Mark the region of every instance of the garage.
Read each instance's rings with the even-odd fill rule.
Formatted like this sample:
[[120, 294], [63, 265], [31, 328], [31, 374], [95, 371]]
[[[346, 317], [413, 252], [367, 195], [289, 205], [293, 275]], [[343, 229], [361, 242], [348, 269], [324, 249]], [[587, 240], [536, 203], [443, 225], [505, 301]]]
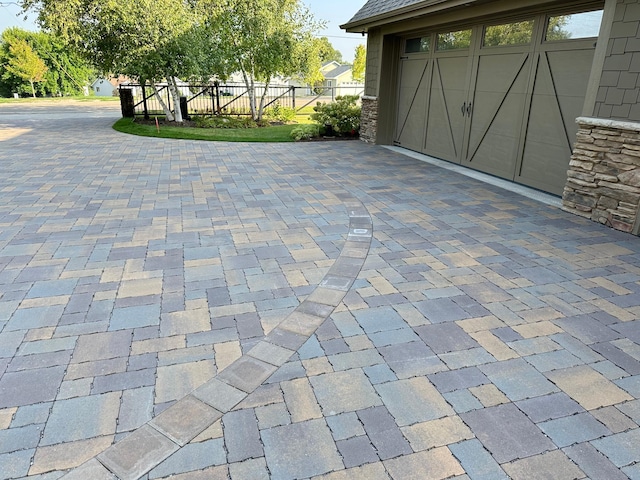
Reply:
[[582, 113], [602, 15], [602, 8], [593, 7], [585, 11], [563, 11], [523, 16], [517, 19], [497, 20], [465, 28], [441, 29], [403, 37], [398, 62], [398, 83], [397, 106], [393, 143], [397, 145], [558, 195], [562, 194], [577, 127], [575, 120]]

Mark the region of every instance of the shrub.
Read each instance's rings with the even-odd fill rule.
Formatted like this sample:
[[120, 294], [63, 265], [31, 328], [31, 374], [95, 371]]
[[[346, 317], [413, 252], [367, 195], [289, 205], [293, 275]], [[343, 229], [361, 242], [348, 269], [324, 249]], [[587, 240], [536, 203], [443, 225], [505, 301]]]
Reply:
[[304, 140], [308, 140], [315, 137], [319, 136], [319, 129], [318, 125], [306, 124], [295, 127], [290, 133], [290, 137], [296, 141]]
[[255, 128], [259, 126], [251, 117], [214, 116], [199, 116], [194, 119], [196, 126], [202, 128], [225, 128], [229, 129], [250, 128]]
[[269, 119], [280, 122], [285, 123], [291, 122], [295, 118], [296, 114], [296, 110], [292, 108], [285, 107], [276, 102], [273, 107], [269, 109], [265, 112], [265, 116]]
[[311, 119], [323, 126], [329, 126], [337, 135], [352, 134], [356, 134], [360, 128], [360, 122], [361, 108], [355, 104], [360, 97], [353, 95], [346, 96], [338, 96], [333, 103], [324, 104], [319, 102], [314, 108], [315, 113], [311, 114]]

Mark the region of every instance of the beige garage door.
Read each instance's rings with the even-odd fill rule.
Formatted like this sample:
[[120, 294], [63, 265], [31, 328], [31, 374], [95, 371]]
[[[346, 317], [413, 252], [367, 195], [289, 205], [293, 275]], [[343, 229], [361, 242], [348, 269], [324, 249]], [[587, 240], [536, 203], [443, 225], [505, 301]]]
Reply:
[[[439, 32], [407, 39], [400, 63], [397, 125], [395, 144], [559, 195], [563, 190], [573, 140], [576, 132], [575, 118], [581, 113], [593, 56], [601, 11], [567, 15], [542, 15], [514, 22], [481, 25], [468, 29]], [[571, 23], [583, 19], [589, 15], [590, 28], [575, 29]]]

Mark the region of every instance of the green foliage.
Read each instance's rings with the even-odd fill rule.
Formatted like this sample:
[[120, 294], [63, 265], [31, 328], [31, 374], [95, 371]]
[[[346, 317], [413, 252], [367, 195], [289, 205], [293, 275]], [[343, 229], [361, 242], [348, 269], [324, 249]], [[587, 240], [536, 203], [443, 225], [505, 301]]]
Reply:
[[210, 57], [212, 68], [220, 77], [225, 78], [236, 72], [241, 72], [247, 88], [253, 117], [258, 120], [262, 117], [267, 88], [261, 98], [257, 98], [255, 82], [261, 82], [268, 85], [275, 76], [306, 78], [318, 73], [318, 57], [308, 53], [315, 49], [314, 33], [321, 26], [313, 18], [308, 9], [298, 0], [218, 0], [215, 4], [216, 8], [208, 9], [206, 26], [209, 43], [208, 51], [215, 52], [215, 56]]
[[112, 127], [119, 132], [150, 137], [197, 140], [236, 142], [291, 142], [290, 133], [296, 125], [282, 125], [263, 128], [241, 128], [235, 129], [225, 128], [221, 129], [215, 128], [199, 128], [183, 127], [176, 124], [169, 125], [160, 124], [159, 132], [154, 124], [141, 124], [128, 118], [119, 119]]
[[32, 96], [35, 97], [36, 95], [34, 83], [42, 82], [47, 68], [43, 61], [25, 40], [17, 39], [13, 39], [9, 46], [9, 57], [5, 67], [7, 73], [12, 74], [30, 83]]
[[566, 40], [571, 38], [571, 33], [565, 30], [565, 27], [571, 17], [570, 15], [564, 15], [560, 16], [555, 16], [550, 18], [549, 23], [547, 29], [546, 40], [549, 41]]
[[265, 115], [269, 120], [286, 123], [291, 122], [296, 116], [296, 110], [292, 108], [282, 106], [280, 103], [276, 102], [272, 108], [268, 109], [265, 113]]
[[364, 82], [365, 77], [366, 63], [366, 50], [365, 46], [361, 44], [356, 47], [353, 66], [352, 70], [352, 74], [354, 81], [360, 82]]
[[202, 116], [200, 117], [195, 117], [194, 121], [197, 127], [204, 128], [233, 129], [252, 128], [256, 128], [260, 125], [250, 117], [217, 116]]
[[322, 63], [330, 62], [331, 61], [335, 61], [341, 64], [343, 63], [342, 54], [340, 51], [336, 50], [330, 42], [327, 37], [321, 37], [314, 39], [317, 45], [318, 51], [317, 53]]
[[515, 22], [506, 24], [489, 26], [485, 28], [484, 39], [484, 46], [519, 45], [530, 44], [533, 33], [533, 20], [529, 21]]
[[346, 96], [338, 96], [333, 103], [318, 103], [314, 108], [315, 113], [311, 114], [311, 118], [321, 126], [330, 126], [335, 133], [339, 135], [359, 133], [360, 125], [361, 107], [357, 105], [359, 97], [355, 95], [348, 95]]
[[319, 126], [314, 124], [307, 124], [303, 125], [297, 126], [291, 131], [290, 136], [293, 140], [297, 141], [304, 140], [308, 140], [319, 136]]
[[437, 41], [437, 50], [441, 51], [458, 49], [469, 48], [471, 41], [472, 29], [467, 30], [463, 30], [438, 34]]

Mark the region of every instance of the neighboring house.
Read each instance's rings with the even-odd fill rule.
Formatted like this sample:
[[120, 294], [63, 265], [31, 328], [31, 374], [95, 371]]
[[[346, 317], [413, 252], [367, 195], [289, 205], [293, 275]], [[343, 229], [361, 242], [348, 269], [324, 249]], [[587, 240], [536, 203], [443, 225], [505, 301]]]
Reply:
[[95, 95], [103, 97], [109, 97], [117, 95], [118, 85], [116, 79], [97, 78], [91, 85]]
[[364, 85], [354, 81], [352, 67], [351, 65], [342, 65], [335, 61], [331, 61], [322, 66], [321, 71], [324, 77], [323, 86], [332, 89], [335, 96], [346, 95], [358, 95], [362, 93]]
[[475, 169], [563, 197], [563, 209], [628, 232], [639, 234], [640, 170], [640, 0], [438, 0], [369, 0], [342, 29], [367, 35], [367, 60], [361, 138], [378, 144], [395, 145]]

